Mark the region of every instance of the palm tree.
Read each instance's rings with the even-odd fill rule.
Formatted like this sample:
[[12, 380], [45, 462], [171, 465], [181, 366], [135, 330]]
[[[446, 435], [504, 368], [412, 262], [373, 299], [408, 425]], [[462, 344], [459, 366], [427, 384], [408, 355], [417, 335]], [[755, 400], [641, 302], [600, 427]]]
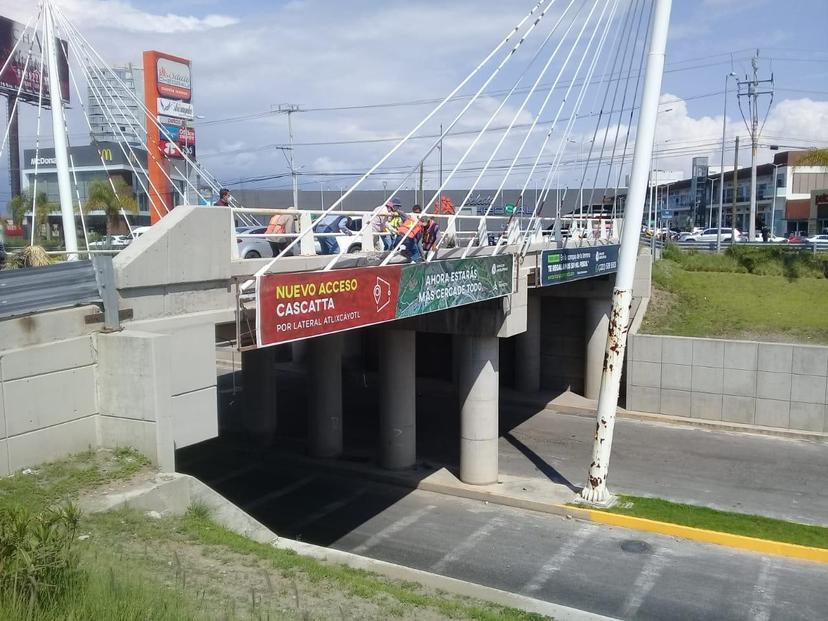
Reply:
[[797, 163], [798, 165], [815, 166], [828, 166], [828, 149], [809, 149], [806, 155], [801, 158]]
[[[26, 190], [15, 197], [9, 202], [8, 206], [11, 213], [13, 223], [21, 226], [26, 211], [31, 210], [33, 205], [32, 194], [30, 190]], [[46, 192], [41, 191], [37, 193], [34, 203], [35, 209], [35, 226], [39, 227], [46, 223], [50, 212], [56, 209], [56, 205], [52, 204], [49, 200]]]
[[106, 224], [107, 236], [123, 231], [121, 216], [122, 212], [138, 213], [138, 203], [134, 196], [132, 189], [120, 176], [112, 176], [111, 182], [100, 179], [92, 180], [88, 187], [88, 196], [85, 206], [86, 213], [97, 210], [103, 211], [106, 216]]

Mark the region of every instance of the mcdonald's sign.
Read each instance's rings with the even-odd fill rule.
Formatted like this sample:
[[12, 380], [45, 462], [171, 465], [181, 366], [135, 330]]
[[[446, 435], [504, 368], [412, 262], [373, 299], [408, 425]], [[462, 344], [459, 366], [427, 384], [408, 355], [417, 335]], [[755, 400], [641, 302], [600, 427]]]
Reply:
[[109, 148], [103, 148], [99, 150], [99, 154], [102, 160], [107, 161], [112, 161], [113, 157], [112, 150]]

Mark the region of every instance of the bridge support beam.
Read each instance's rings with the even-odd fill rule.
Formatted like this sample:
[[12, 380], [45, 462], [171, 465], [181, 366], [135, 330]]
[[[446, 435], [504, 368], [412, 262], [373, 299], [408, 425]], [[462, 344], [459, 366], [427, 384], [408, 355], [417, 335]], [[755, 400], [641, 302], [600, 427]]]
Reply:
[[337, 458], [343, 453], [342, 403], [342, 356], [343, 342], [341, 333], [308, 339], [309, 385], [308, 447], [310, 456], [321, 458]]
[[527, 327], [526, 332], [518, 334], [515, 338], [516, 351], [515, 355], [516, 377], [516, 387], [521, 392], [531, 393], [538, 392], [540, 388], [541, 333], [541, 298], [536, 296], [528, 296], [527, 301]]
[[245, 431], [258, 444], [262, 446], [270, 446], [274, 440], [277, 422], [276, 385], [275, 379], [274, 360], [275, 348], [264, 348], [242, 352], [243, 400], [242, 423]]
[[416, 460], [416, 371], [415, 365], [416, 347], [416, 333], [412, 330], [388, 330], [381, 331], [379, 347], [379, 393], [380, 410], [379, 433], [379, 462], [381, 467], [388, 469], [401, 469], [413, 467]]
[[599, 396], [608, 331], [610, 304], [608, 300], [599, 298], [586, 298], [585, 303], [585, 339], [584, 394], [585, 398], [597, 400]]
[[458, 344], [459, 362], [459, 384], [461, 418], [460, 478], [464, 483], [482, 485], [496, 483], [498, 476], [498, 450], [499, 342], [497, 337], [483, 336], [462, 336]]

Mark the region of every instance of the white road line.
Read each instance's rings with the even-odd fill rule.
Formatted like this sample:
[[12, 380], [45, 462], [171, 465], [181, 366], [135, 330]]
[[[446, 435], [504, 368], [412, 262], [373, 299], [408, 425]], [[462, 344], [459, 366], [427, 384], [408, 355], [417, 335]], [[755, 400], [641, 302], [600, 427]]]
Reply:
[[772, 573], [773, 567], [771, 558], [763, 557], [759, 576], [753, 590], [753, 602], [750, 612], [750, 618], [754, 621], [769, 621], [771, 614], [771, 609], [774, 599], [775, 591], [778, 579], [777, 576]]
[[361, 488], [348, 496], [340, 500], [332, 502], [326, 505], [320, 510], [289, 526], [286, 530], [296, 532], [310, 524], [344, 507], [359, 497], [367, 492], [367, 488]]
[[642, 568], [632, 588], [624, 607], [623, 618], [630, 618], [637, 612], [646, 597], [654, 586], [656, 581], [664, 568], [670, 560], [666, 550], [656, 550], [648, 559]]
[[264, 495], [244, 505], [244, 509], [253, 509], [262, 505], [274, 499], [290, 493], [306, 485], [315, 479], [315, 476], [307, 476], [292, 483], [284, 487]]
[[490, 535], [492, 531], [506, 525], [506, 521], [502, 518], [496, 517], [491, 520], [474, 532], [462, 542], [445, 555], [430, 568], [430, 571], [437, 573], [444, 571], [449, 564], [456, 561], [465, 553], [471, 550], [481, 541]]
[[245, 474], [255, 469], [254, 465], [248, 465], [230, 472], [222, 474], [222, 475], [204, 482], [211, 487], [216, 486], [238, 476]]
[[371, 536], [363, 543], [352, 550], [353, 554], [363, 554], [372, 548], [399, 532], [411, 526], [431, 511], [437, 507], [433, 505], [428, 505], [398, 520]]
[[523, 592], [534, 593], [538, 591], [546, 584], [553, 574], [559, 570], [575, 553], [582, 544], [596, 531], [600, 528], [597, 524], [584, 523], [569, 539], [568, 538], [558, 550], [541, 568], [538, 572], [523, 588]]

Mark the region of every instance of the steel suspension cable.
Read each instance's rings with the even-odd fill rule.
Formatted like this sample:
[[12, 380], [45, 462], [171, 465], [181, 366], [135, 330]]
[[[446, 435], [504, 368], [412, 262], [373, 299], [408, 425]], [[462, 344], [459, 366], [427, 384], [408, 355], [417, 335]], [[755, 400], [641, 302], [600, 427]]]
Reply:
[[[569, 85], [559, 106], [551, 125], [547, 131], [545, 137], [519, 194], [518, 201], [522, 201], [523, 196], [543, 154], [560, 116], [567, 102], [573, 86], [581, 72], [584, 62], [590, 54], [594, 54], [591, 70], [593, 69], [602, 51], [614, 15], [618, 5], [618, 0], [613, 0], [612, 5], [612, 10], [605, 24], [596, 50], [591, 52], [596, 36], [601, 29], [601, 25], [610, 3], [606, 2], [593, 28], [585, 47], [580, 56], [579, 61]], [[514, 166], [514, 160], [500, 185], [501, 191]], [[581, 88], [582, 94], [589, 83], [589, 79], [585, 79]], [[567, 59], [567, 63], [577, 48], [577, 46], [573, 46]], [[499, 253], [500, 240], [498, 240], [494, 253]], [[597, 2], [587, 19], [588, 21], [597, 6]], [[537, 204], [533, 211], [533, 217], [537, 210]], [[581, 32], [586, 28], [586, 21]], [[492, 208], [493, 200], [488, 209]], [[467, 248], [464, 257], [468, 252], [469, 248]], [[530, 224], [534, 221], [530, 218]]]
[[[515, 54], [520, 47], [556, 0], [541, 0], [519, 24], [509, 32], [508, 36], [490, 52], [484, 60], [448, 95], [384, 156], [365, 173], [337, 200], [328, 208], [322, 211], [322, 218], [333, 211], [366, 179], [431, 119], [473, 76], [477, 74], [514, 35], [522, 28], [524, 23], [545, 3], [547, 4], [540, 14], [503, 59], [500, 64], [452, 123], [435, 142], [435, 147], [465, 112], [476, 100], [498, 72]], [[275, 257], [266, 265], [256, 272], [254, 278], [266, 273], [275, 261], [283, 256], [305, 236], [312, 231], [312, 227], [303, 231], [296, 237]], [[253, 279], [242, 284], [242, 290], [248, 289], [253, 283]], [[395, 195], [402, 188], [401, 184], [389, 199]], [[332, 264], [325, 268], [330, 269]]]

